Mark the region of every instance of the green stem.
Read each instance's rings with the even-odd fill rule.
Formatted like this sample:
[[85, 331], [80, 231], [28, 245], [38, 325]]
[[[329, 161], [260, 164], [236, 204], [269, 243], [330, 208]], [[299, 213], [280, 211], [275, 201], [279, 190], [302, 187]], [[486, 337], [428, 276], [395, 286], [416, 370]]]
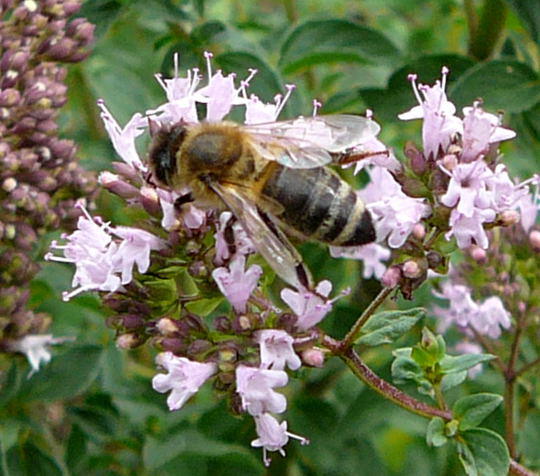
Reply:
[[354, 349], [343, 347], [341, 343], [325, 335], [322, 343], [342, 359], [356, 376], [372, 389], [387, 399], [407, 410], [427, 418], [440, 417], [446, 420], [451, 420], [451, 412], [443, 410], [433, 407], [406, 394], [375, 374], [360, 358]]
[[474, 4], [474, 0], [464, 0], [464, 6], [465, 14], [467, 19], [467, 23], [469, 34], [469, 38], [473, 38], [476, 34], [478, 27], [478, 16]]
[[287, 18], [290, 23], [296, 23], [298, 20], [298, 12], [296, 4], [296, 0], [283, 0], [284, 7], [286, 12]]
[[492, 56], [496, 47], [503, 35], [508, 11], [508, 8], [503, 0], [484, 0], [481, 15], [476, 30], [469, 40], [469, 53], [475, 58], [481, 61], [485, 60]]
[[538, 358], [525, 365], [520, 369], [516, 372], [516, 376], [520, 376], [527, 372], [536, 366], [540, 364], [540, 357], [538, 357]]
[[368, 320], [374, 313], [376, 310], [384, 301], [395, 288], [391, 287], [385, 287], [380, 292], [364, 311], [341, 342], [341, 348], [345, 350], [352, 346], [358, 338], [362, 328]]

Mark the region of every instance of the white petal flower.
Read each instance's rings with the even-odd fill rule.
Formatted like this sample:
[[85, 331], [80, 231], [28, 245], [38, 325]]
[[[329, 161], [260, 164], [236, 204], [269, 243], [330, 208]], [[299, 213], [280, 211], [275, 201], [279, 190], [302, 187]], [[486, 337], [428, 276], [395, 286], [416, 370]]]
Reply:
[[332, 308], [333, 301], [329, 299], [325, 299], [331, 293], [332, 285], [330, 281], [324, 280], [319, 283], [316, 288], [316, 293], [305, 291], [296, 291], [286, 288], [281, 291], [281, 297], [298, 317], [297, 324], [298, 329], [302, 330], [306, 330], [314, 326], [320, 322]]
[[295, 352], [293, 348], [293, 338], [286, 332], [282, 330], [267, 329], [257, 332], [257, 341], [260, 346], [261, 367], [267, 369], [282, 370], [287, 366], [292, 370], [298, 369], [301, 365], [301, 360]]
[[170, 352], [160, 353], [156, 358], [156, 363], [167, 371], [167, 374], [159, 374], [154, 377], [152, 381], [153, 389], [161, 393], [171, 392], [167, 399], [168, 408], [172, 411], [180, 409], [189, 398], [196, 393], [203, 383], [215, 373], [217, 368], [215, 363], [204, 363], [192, 361], [183, 357], [178, 357]]
[[266, 412], [281, 413], [285, 411], [287, 404], [285, 396], [274, 391], [273, 387], [282, 387], [286, 385], [288, 381], [287, 373], [281, 370], [273, 370], [250, 367], [243, 365], [239, 365], [236, 369], [236, 385], [238, 393], [241, 397], [243, 409], [252, 415], [259, 415]]
[[223, 267], [217, 268], [212, 272], [212, 276], [216, 282], [221, 292], [229, 301], [237, 313], [245, 313], [247, 302], [253, 291], [256, 287], [259, 279], [262, 273], [261, 267], [257, 265], [252, 265], [246, 271], [245, 268], [246, 257], [242, 255], [236, 255], [229, 265], [229, 269]]
[[256, 429], [258, 438], [251, 442], [251, 447], [263, 447], [263, 463], [267, 468], [270, 464], [271, 460], [266, 453], [272, 451], [278, 451], [282, 456], [286, 456], [283, 448], [288, 442], [289, 438], [294, 438], [299, 440], [304, 445], [310, 442], [305, 438], [287, 431], [287, 422], [284, 421], [280, 423], [273, 417], [267, 413], [255, 416]]
[[388, 248], [375, 243], [369, 243], [371, 244], [353, 247], [340, 247], [330, 246], [330, 255], [337, 258], [342, 257], [350, 259], [357, 259], [363, 261], [363, 278], [366, 279], [373, 277], [380, 279], [386, 270], [386, 267], [383, 262], [388, 260], [391, 256], [391, 252]]
[[65, 342], [73, 339], [68, 337], [54, 338], [51, 333], [46, 335], [27, 335], [20, 339], [9, 343], [9, 351], [18, 352], [25, 354], [32, 369], [28, 377], [29, 377], [39, 370], [41, 364], [47, 364], [51, 359], [51, 354], [48, 348], [48, 346]]

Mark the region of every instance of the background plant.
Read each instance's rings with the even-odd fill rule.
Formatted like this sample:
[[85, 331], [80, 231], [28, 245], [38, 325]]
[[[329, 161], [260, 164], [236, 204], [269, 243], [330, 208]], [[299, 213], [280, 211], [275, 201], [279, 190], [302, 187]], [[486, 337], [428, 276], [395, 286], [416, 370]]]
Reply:
[[[267, 102], [288, 81], [298, 85], [284, 112], [286, 116], [309, 113], [313, 96], [323, 103], [322, 112], [358, 112], [370, 107], [383, 125], [382, 139], [400, 154], [406, 140], [419, 135], [416, 123], [398, 123], [397, 116], [415, 104], [406, 76], [415, 71], [423, 83], [432, 84], [446, 65], [451, 71], [448, 81], [449, 98], [460, 108], [481, 96], [488, 111], [505, 110], [505, 120], [518, 134], [516, 140], [504, 145], [505, 162], [514, 174], [525, 178], [538, 170], [539, 99], [538, 68], [538, 26], [534, 21], [534, 5], [526, 2], [413, 2], [333, 3], [331, 13], [323, 3], [270, 2], [245, 5], [239, 2], [87, 2], [80, 13], [96, 24], [98, 39], [92, 57], [69, 71], [70, 101], [63, 117], [63, 130], [80, 144], [85, 166], [93, 170], [107, 170], [114, 155], [100, 123], [95, 100], [102, 97], [123, 125], [135, 111], [148, 109], [162, 102], [162, 91], [150, 76], [155, 70], [171, 76], [172, 52], [180, 51], [182, 67], [199, 66], [205, 50], [213, 51], [215, 66], [241, 74], [254, 67], [260, 70], [249, 88]], [[2, 421], [2, 444], [4, 469], [39, 463], [51, 471], [115, 471], [119, 473], [150, 471], [192, 474], [223, 471], [263, 472], [257, 455], [246, 448], [253, 435], [252, 424], [229, 416], [203, 388], [196, 401], [175, 413], [166, 412], [163, 398], [151, 390], [150, 379], [156, 371], [146, 347], [126, 355], [115, 350], [113, 336], [104, 325], [104, 311], [97, 298], [87, 295], [62, 304], [57, 296], [70, 285], [71, 269], [48, 263], [32, 284], [32, 304], [36, 310], [54, 315], [54, 335], [78, 335], [78, 343], [70, 346], [32, 380], [26, 381], [27, 367], [17, 360], [4, 375], [3, 399], [8, 417]], [[424, 445], [425, 421], [385, 402], [355, 380], [336, 359], [330, 359], [323, 369], [306, 372], [288, 388], [290, 427], [312, 439], [310, 447], [288, 446], [288, 459], [275, 458], [270, 470], [279, 474], [297, 469], [307, 474], [354, 474], [378, 467], [383, 474], [457, 474], [459, 463], [447, 445], [437, 451]], [[494, 367], [451, 391], [454, 413], [465, 415], [469, 396], [478, 392], [507, 393], [506, 410], [517, 416], [505, 431], [502, 405], [496, 408], [482, 425], [506, 436], [512, 452], [532, 468], [538, 467], [538, 380], [535, 373], [537, 327], [532, 327], [526, 340], [516, 334], [503, 335], [501, 349], [492, 348]], [[336, 289], [353, 288], [350, 297], [338, 301], [322, 327], [330, 335], [341, 338], [380, 289], [377, 280], [358, 283], [361, 272], [357, 261], [332, 259], [324, 248], [307, 243], [299, 248], [319, 280], [329, 278]], [[382, 377], [390, 381], [391, 349], [406, 348], [396, 355], [424, 369], [437, 367], [445, 357], [444, 343], [424, 331], [419, 323], [396, 344], [362, 350], [362, 359]], [[117, 224], [132, 225], [136, 220], [114, 195], [103, 191], [97, 202], [99, 214]], [[445, 425], [445, 403], [439, 400], [442, 414], [434, 414], [428, 430], [430, 444], [439, 446], [457, 430]], [[474, 271], [479, 261], [466, 256], [462, 262], [470, 286], [478, 290], [475, 299], [481, 302], [483, 289], [493, 283]], [[412, 304], [399, 300], [390, 306], [400, 309], [424, 306], [432, 309], [429, 285], [416, 290]], [[432, 381], [424, 382], [422, 371], [406, 391], [433, 386], [441, 375], [431, 372]], [[529, 368], [517, 367], [513, 351], [519, 343]], [[522, 276], [537, 260], [520, 262], [517, 253], [514, 262]], [[537, 289], [537, 280], [531, 273], [529, 283], [517, 283], [520, 291]], [[485, 409], [494, 406], [495, 398], [486, 397]], [[501, 257], [484, 257], [501, 267]], [[457, 335], [447, 337], [450, 345], [462, 339]], [[517, 442], [508, 441], [515, 432], [521, 435]], [[462, 430], [474, 431], [475, 420]], [[507, 252], [513, 255], [519, 251], [516, 245]], [[46, 415], [41, 401], [49, 402]], [[495, 269], [496, 277], [508, 270]], [[363, 180], [347, 175], [351, 182]]]

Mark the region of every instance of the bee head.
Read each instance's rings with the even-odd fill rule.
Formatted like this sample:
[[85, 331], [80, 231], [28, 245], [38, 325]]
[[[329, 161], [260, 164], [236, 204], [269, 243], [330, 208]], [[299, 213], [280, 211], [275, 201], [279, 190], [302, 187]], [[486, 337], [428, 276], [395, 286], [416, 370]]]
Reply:
[[154, 178], [159, 185], [171, 186], [173, 180], [177, 172], [178, 167], [177, 160], [177, 153], [183, 142], [187, 132], [185, 124], [179, 123], [168, 126], [159, 126], [154, 122], [150, 122], [150, 129], [152, 136], [152, 142], [149, 150], [148, 159], [150, 168]]

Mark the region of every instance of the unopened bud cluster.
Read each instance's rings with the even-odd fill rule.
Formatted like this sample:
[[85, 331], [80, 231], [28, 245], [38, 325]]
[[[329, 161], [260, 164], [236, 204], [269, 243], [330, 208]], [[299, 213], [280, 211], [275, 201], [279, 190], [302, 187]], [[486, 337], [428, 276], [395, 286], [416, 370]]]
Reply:
[[66, 68], [59, 63], [82, 61], [88, 53], [88, 45], [92, 40], [94, 26], [81, 18], [69, 21], [69, 17], [79, 9], [81, 2], [72, 0], [33, 0], [17, 1], [3, 0], [0, 4], [0, 251], [0, 336], [4, 339], [18, 339], [29, 333], [41, 333], [47, 328], [48, 319], [27, 309], [28, 285], [39, 269], [32, 252], [40, 236], [47, 232], [71, 225], [79, 212], [73, 205], [80, 196], [89, 196], [96, 186], [92, 175], [80, 168], [76, 161], [76, 148], [73, 142], [59, 138], [57, 119], [59, 109], [66, 103]]

